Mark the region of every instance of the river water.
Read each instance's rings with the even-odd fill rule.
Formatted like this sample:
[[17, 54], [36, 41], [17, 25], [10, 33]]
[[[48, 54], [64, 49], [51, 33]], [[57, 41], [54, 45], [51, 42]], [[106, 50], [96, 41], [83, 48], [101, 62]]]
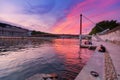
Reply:
[[50, 40], [38, 39], [14, 39], [8, 40], [10, 39], [3, 39], [5, 40], [0, 40], [0, 80], [24, 80], [36, 74], [46, 74], [55, 73], [59, 75], [61, 79], [62, 80], [74, 80], [74, 79], [82, 69], [90, 57], [93, 52], [87, 49], [80, 49], [79, 46], [79, 41], [76, 39], [54, 39]]

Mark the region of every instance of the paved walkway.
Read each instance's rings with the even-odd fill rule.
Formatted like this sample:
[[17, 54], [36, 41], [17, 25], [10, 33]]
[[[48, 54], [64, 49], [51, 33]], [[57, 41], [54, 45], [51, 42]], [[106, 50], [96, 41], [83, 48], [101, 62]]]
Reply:
[[[101, 41], [103, 42], [96, 42], [94, 43], [98, 46], [102, 44], [106, 47], [107, 51], [108, 51], [107, 54], [103, 55], [105, 53], [101, 54], [100, 52], [95, 52], [91, 58], [88, 62], [87, 64], [79, 74], [76, 78], [75, 80], [120, 80], [120, 45], [112, 44], [114, 43], [105, 42]], [[99, 77], [94, 77], [89, 73], [92, 71], [94, 71], [98, 73], [99, 75]], [[114, 72], [115, 73], [117, 77], [119, 79], [116, 79], [116, 77], [112, 78], [113, 79], [107, 78], [110, 76], [111, 78], [111, 73], [113, 73], [114, 76]], [[109, 64], [111, 65], [108, 65]], [[107, 72], [108, 71], [110, 72]]]
[[[104, 72], [104, 56], [103, 58], [104, 54], [102, 53], [100, 53], [96, 51], [95, 52], [88, 62], [87, 63], [87, 64], [82, 70], [76, 78], [75, 80], [104, 80], [104, 74], [103, 76]], [[95, 77], [92, 75], [91, 74], [92, 71], [97, 72], [99, 76], [97, 77]]]
[[105, 72], [104, 70], [105, 74], [104, 73], [105, 76], [105, 80], [118, 80], [117, 74], [113, 63], [111, 58], [109, 54], [110, 53], [106, 53], [104, 54], [105, 60], [105, 69], [104, 67]]
[[111, 58], [111, 60], [115, 69], [115, 70], [117, 74], [118, 80], [120, 80], [120, 45], [118, 45], [111, 43], [105, 42], [101, 42], [106, 48]]

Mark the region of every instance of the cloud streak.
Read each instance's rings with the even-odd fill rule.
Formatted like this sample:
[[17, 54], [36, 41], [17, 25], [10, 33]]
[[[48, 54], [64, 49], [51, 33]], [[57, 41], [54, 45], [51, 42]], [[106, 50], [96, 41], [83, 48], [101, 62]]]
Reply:
[[[98, 1], [94, 0], [85, 0], [84, 2], [80, 3], [75, 6], [74, 7], [71, 11], [67, 16], [65, 21], [60, 22], [56, 23], [57, 24], [53, 27], [53, 31], [56, 33], [60, 33], [62, 32], [67, 34], [68, 33], [73, 33], [78, 34], [79, 32], [79, 24], [78, 20], [79, 22], [79, 17], [80, 13], [82, 13], [94, 22], [94, 24], [90, 22], [87, 20], [83, 19], [83, 33], [88, 33], [92, 28], [95, 24], [97, 22], [104, 20], [109, 20], [114, 19], [120, 21], [120, 19], [119, 19], [115, 16], [119, 16], [120, 13], [119, 8], [120, 10], [120, 6], [119, 6], [116, 8], [114, 8], [115, 5], [119, 3], [120, 3], [120, 1], [118, 0], [114, 0], [106, 1], [106, 2], [103, 0]], [[64, 28], [66, 29], [66, 27], [69, 27], [72, 26], [72, 28], [69, 28], [66, 30], [64, 30]], [[85, 31], [88, 30], [88, 32]]]
[[[95, 23], [96, 23], [103, 20], [109, 20], [114, 19], [120, 22], [119, 13], [120, 15], [120, 1], [118, 0], [111, 0], [107, 1], [101, 0], [63, 0], [51, 0], [53, 1], [47, 0], [35, 0], [37, 1], [31, 0], [19, 0], [21, 1], [15, 0], [10, 0], [12, 1], [6, 0], [1, 0], [0, 5], [0, 21], [5, 21], [13, 23], [20, 25], [22, 25], [23, 28], [26, 28], [32, 30], [36, 30], [48, 32], [52, 33], [63, 34], [78, 34], [79, 32], [79, 17], [81, 13], [89, 18]], [[94, 24], [87, 20], [83, 17], [83, 33], [88, 33], [92, 28], [95, 24]]]

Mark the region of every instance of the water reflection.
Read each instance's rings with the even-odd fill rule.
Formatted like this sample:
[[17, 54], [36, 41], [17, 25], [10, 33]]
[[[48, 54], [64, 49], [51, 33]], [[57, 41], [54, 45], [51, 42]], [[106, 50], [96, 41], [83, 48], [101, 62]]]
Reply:
[[30, 40], [26, 39], [21, 39], [17, 40], [1, 40], [0, 43], [0, 49], [4, 49], [7, 51], [0, 51], [0, 54], [5, 54], [0, 56], [0, 80], [24, 80], [29, 77], [38, 73], [57, 73], [60, 77], [61, 80], [73, 80], [86, 63], [90, 56], [92, 52], [86, 49], [80, 49], [78, 40], [74, 39], [60, 39], [50, 40], [34, 39]]
[[[51, 40], [37, 39], [1, 39], [0, 42], [0, 52], [14, 51], [24, 49], [31, 47], [34, 47], [32, 48], [37, 47], [38, 47], [42, 44], [47, 42], [51, 42]], [[0, 54], [0, 55], [4, 55], [2, 54]], [[8, 54], [3, 54], [6, 55]]]
[[77, 76], [77, 75], [81, 70], [86, 63], [92, 52], [87, 49], [81, 49], [79, 45], [79, 41], [75, 39], [66, 39], [60, 40], [62, 39], [56, 39], [58, 40], [54, 40], [55, 44], [53, 44], [55, 49], [57, 52], [57, 53], [59, 56], [60, 57], [64, 60], [65, 71], [62, 72], [62, 77], [66, 79], [64, 80], [74, 80], [75, 76]]

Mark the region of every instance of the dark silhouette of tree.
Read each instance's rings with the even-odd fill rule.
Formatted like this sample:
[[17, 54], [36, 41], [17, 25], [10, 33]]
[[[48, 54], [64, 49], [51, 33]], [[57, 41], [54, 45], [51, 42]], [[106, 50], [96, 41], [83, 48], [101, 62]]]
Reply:
[[49, 34], [44, 32], [38, 31], [32, 31], [31, 35], [32, 33], [32, 35], [41, 34]]
[[103, 20], [105, 21], [98, 22], [95, 26], [91, 31], [89, 34], [91, 35], [94, 34], [101, 32], [107, 29], [111, 30], [112, 29], [118, 26], [120, 24], [116, 22], [118, 21], [114, 20], [110, 20], [112, 21], [107, 20]]

